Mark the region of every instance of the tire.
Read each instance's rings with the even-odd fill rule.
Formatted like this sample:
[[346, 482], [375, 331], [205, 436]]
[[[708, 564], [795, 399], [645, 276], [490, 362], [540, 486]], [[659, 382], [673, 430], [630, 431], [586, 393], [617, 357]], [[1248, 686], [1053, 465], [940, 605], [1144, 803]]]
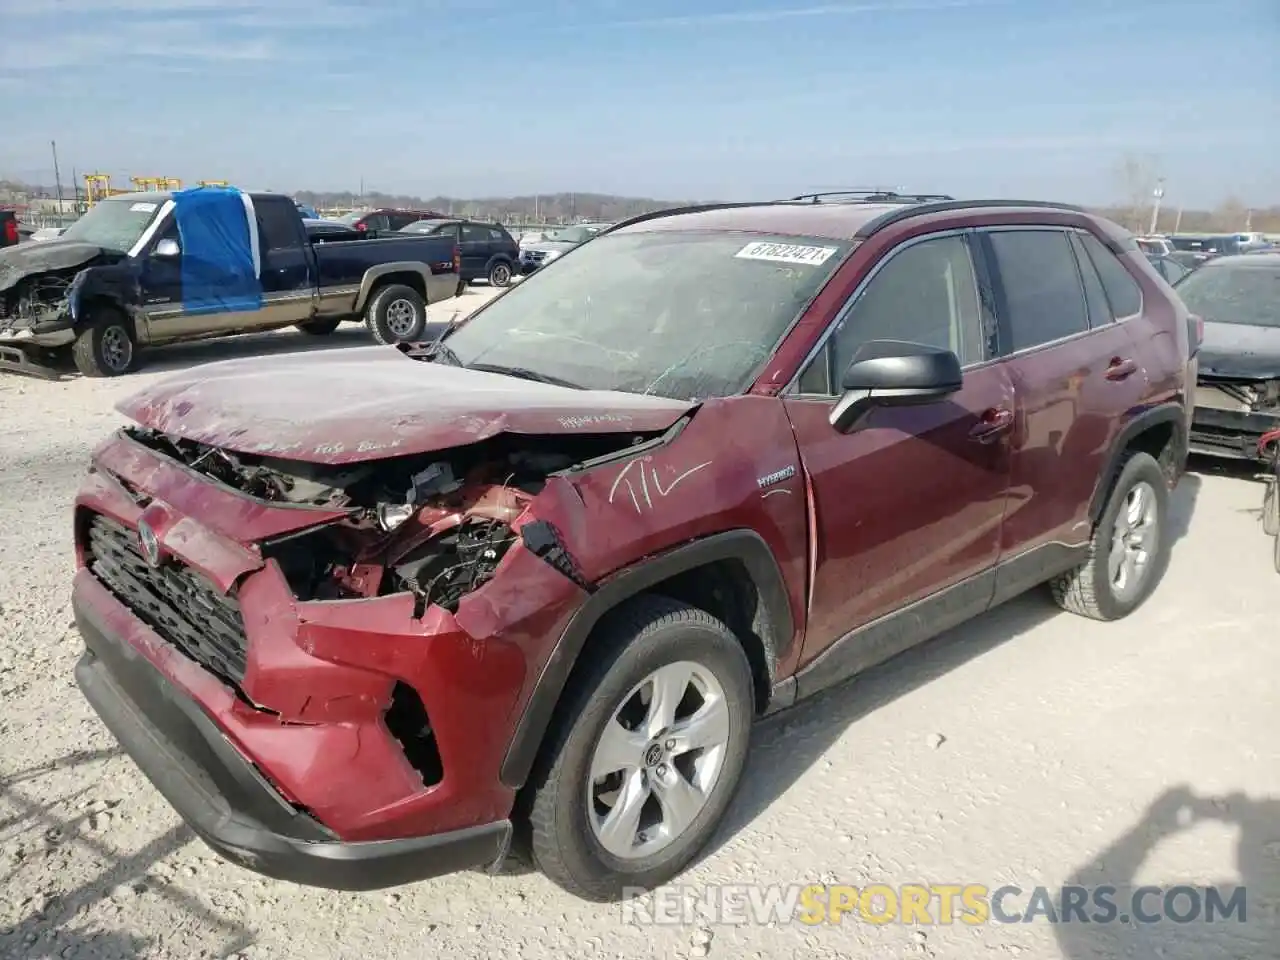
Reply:
[[510, 286], [512, 275], [512, 265], [506, 261], [497, 261], [490, 266], [488, 274], [488, 279], [491, 286], [502, 288]]
[[1273, 565], [1278, 574], [1280, 572], [1280, 535], [1273, 538]]
[[1275, 536], [1280, 533], [1280, 496], [1278, 496], [1277, 484], [1280, 484], [1280, 478], [1273, 477], [1267, 479], [1263, 498], [1262, 519], [1264, 532], [1269, 536]]
[[71, 352], [74, 365], [81, 375], [94, 378], [121, 376], [135, 368], [137, 356], [137, 344], [132, 322], [120, 311], [110, 307], [94, 307], [87, 325], [78, 335], [72, 346]]
[[399, 284], [391, 284], [377, 290], [371, 297], [366, 310], [366, 323], [375, 340], [380, 344], [388, 345], [419, 340], [423, 337], [426, 325], [426, 302], [414, 288]]
[[[1094, 619], [1108, 621], [1122, 618], [1133, 612], [1144, 602], [1161, 579], [1168, 565], [1170, 546], [1167, 530], [1169, 499], [1167, 481], [1156, 460], [1146, 453], [1133, 452], [1123, 461], [1089, 545], [1088, 557], [1080, 566], [1050, 581], [1054, 600], [1065, 610]], [[1146, 505], [1143, 515], [1149, 519], [1141, 526], [1151, 534], [1146, 543], [1145, 560], [1138, 568], [1129, 568], [1129, 582], [1117, 584], [1109, 566], [1119, 543], [1117, 524], [1123, 514], [1127, 516], [1139, 491]]]
[[455, 297], [461, 297], [467, 290], [469, 285], [468, 281], [459, 279], [455, 293]]
[[[603, 620], [589, 657], [579, 662], [583, 672], [572, 677], [526, 792], [529, 834], [528, 845], [533, 864], [558, 886], [584, 899], [600, 902], [619, 900], [635, 889], [652, 889], [679, 874], [706, 846], [736, 790], [746, 759], [754, 710], [751, 669], [741, 643], [721, 621], [701, 610], [665, 597], [647, 594], [629, 602]], [[690, 676], [695, 687], [712, 694], [697, 707], [707, 723], [713, 718], [719, 722], [703, 729], [716, 732], [720, 762], [715, 768], [716, 750], [667, 753], [666, 748], [675, 741], [663, 735], [648, 741], [629, 737], [615, 716], [623, 707], [647, 709], [642, 692], [663, 668], [665, 677]], [[595, 788], [623, 782], [623, 777], [648, 799], [633, 808], [649, 816], [661, 811], [660, 825], [647, 824], [653, 849], [634, 846], [640, 835], [634, 827], [614, 833], [613, 848], [627, 847], [622, 857], [606, 848], [596, 823], [607, 809], [594, 794]], [[636, 767], [620, 767], [598, 782], [589, 775], [607, 728], [617, 731]], [[679, 795], [696, 799], [684, 824], [674, 823], [659, 798]], [[652, 836], [670, 823], [677, 830], [673, 837]], [[693, 776], [707, 776], [701, 791], [691, 785]], [[689, 763], [696, 758], [705, 766], [696, 775]], [[678, 785], [692, 791], [669, 792]], [[673, 732], [680, 729], [682, 718], [677, 717]], [[618, 790], [613, 809], [624, 795]], [[642, 717], [623, 711], [627, 719]], [[682, 689], [679, 681], [668, 689]]]
[[295, 325], [297, 329], [305, 334], [315, 336], [323, 336], [331, 334], [337, 330], [341, 323], [341, 319], [336, 317], [325, 317], [302, 322]]

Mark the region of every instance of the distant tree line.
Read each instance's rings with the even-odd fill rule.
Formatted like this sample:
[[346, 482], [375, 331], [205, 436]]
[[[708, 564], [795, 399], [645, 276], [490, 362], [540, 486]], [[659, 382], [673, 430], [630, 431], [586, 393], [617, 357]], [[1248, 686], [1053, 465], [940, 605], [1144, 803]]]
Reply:
[[[460, 217], [494, 220], [506, 223], [568, 223], [584, 220], [611, 222], [653, 211], [700, 201], [652, 199], [592, 193], [567, 193], [465, 199], [442, 196], [427, 197], [371, 191], [364, 193], [301, 190], [291, 194], [300, 201], [322, 210], [387, 207], [434, 210]], [[1229, 199], [1212, 210], [1179, 209], [1168, 203], [1160, 208], [1157, 232], [1173, 232], [1176, 222], [1179, 232], [1235, 232], [1247, 229], [1265, 232], [1280, 232], [1280, 205], [1249, 209], [1236, 199]], [[1154, 173], [1128, 160], [1120, 184], [1125, 201], [1114, 205], [1096, 210], [1139, 234], [1148, 231], [1154, 204], [1150, 187]], [[27, 198], [56, 196], [56, 189], [50, 186], [26, 184], [0, 179], [0, 204], [18, 204]], [[70, 200], [72, 191], [67, 186], [63, 194]]]

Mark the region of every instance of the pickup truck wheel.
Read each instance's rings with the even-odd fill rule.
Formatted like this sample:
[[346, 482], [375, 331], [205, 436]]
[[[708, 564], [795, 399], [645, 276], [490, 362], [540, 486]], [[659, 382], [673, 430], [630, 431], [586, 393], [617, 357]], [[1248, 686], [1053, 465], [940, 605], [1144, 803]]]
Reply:
[[1269, 478], [1265, 483], [1262, 512], [1262, 522], [1265, 535], [1274, 536], [1280, 533], [1280, 491], [1277, 487], [1280, 482], [1280, 477]]
[[1051, 581], [1052, 593], [1058, 604], [1067, 611], [1099, 620], [1116, 620], [1128, 615], [1144, 602], [1161, 579], [1168, 564], [1170, 548], [1167, 532], [1168, 502], [1169, 496], [1166, 479], [1156, 460], [1148, 454], [1136, 452], [1129, 455], [1118, 474], [1089, 546], [1088, 558], [1079, 567]]
[[380, 344], [387, 345], [418, 340], [422, 338], [426, 324], [426, 304], [421, 295], [411, 287], [398, 284], [393, 284], [382, 288], [373, 295], [367, 307], [366, 322], [375, 340]]
[[746, 759], [754, 711], [752, 675], [742, 644], [721, 621], [701, 610], [666, 597], [652, 595], [639, 597], [608, 615], [566, 693], [528, 788], [529, 849], [534, 865], [559, 886], [580, 897], [599, 902], [618, 900], [634, 889], [650, 889], [673, 878], [695, 858], [713, 834], [736, 789]]
[[456, 290], [455, 295], [460, 297], [467, 291], [469, 284], [467, 280], [459, 280]]
[[340, 318], [329, 317], [313, 319], [296, 324], [297, 329], [306, 334], [316, 336], [330, 335], [337, 330], [341, 322]]
[[134, 367], [136, 352], [136, 341], [131, 321], [120, 311], [107, 307], [96, 307], [93, 311], [88, 324], [78, 335], [72, 347], [72, 359], [80, 374], [87, 377], [109, 377], [123, 375]]
[[498, 287], [506, 287], [510, 285], [512, 276], [512, 270], [510, 264], [504, 261], [500, 261], [495, 263], [490, 267], [488, 279], [491, 286]]

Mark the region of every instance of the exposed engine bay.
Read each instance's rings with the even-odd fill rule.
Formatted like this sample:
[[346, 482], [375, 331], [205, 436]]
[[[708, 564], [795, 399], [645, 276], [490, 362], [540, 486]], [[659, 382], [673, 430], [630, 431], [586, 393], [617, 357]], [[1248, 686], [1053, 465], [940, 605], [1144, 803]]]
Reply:
[[1243, 413], [1280, 412], [1280, 379], [1265, 380], [1259, 379], [1208, 378], [1202, 376], [1197, 386], [1195, 403], [1197, 407]]
[[0, 293], [0, 330], [37, 325], [46, 320], [52, 320], [67, 312], [69, 292], [79, 268], [59, 272], [40, 275], [18, 284], [17, 288]]
[[343, 519], [261, 544], [262, 556], [276, 560], [297, 598], [305, 601], [367, 598], [408, 591], [415, 596], [415, 618], [433, 604], [455, 612], [460, 599], [490, 580], [512, 544], [521, 538], [527, 548], [569, 578], [587, 588], [556, 531], [544, 521], [530, 521], [513, 527], [554, 473], [651, 439], [646, 434], [623, 434], [537, 437], [503, 434], [483, 443], [422, 455], [334, 466], [239, 453], [142, 428], [125, 428], [130, 438], [228, 487], [266, 502], [318, 506], [348, 511]]

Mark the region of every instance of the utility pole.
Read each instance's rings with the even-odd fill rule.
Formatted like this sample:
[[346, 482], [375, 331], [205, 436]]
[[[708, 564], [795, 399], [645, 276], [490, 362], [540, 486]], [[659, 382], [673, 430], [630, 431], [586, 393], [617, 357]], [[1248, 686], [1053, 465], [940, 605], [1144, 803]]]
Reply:
[[1153, 198], [1154, 198], [1150, 228], [1148, 232], [1150, 236], [1156, 233], [1161, 202], [1164, 192], [1163, 184], [1164, 178], [1158, 178], [1156, 186], [1153, 191]]
[[60, 217], [63, 212], [63, 200], [61, 184], [56, 142], [51, 140], [51, 146], [53, 159], [55, 178], [55, 183], [57, 198], [57, 209]]
[[1183, 213], [1183, 207], [1180, 203], [1178, 209], [1173, 230], [1173, 234], [1178, 234]]

